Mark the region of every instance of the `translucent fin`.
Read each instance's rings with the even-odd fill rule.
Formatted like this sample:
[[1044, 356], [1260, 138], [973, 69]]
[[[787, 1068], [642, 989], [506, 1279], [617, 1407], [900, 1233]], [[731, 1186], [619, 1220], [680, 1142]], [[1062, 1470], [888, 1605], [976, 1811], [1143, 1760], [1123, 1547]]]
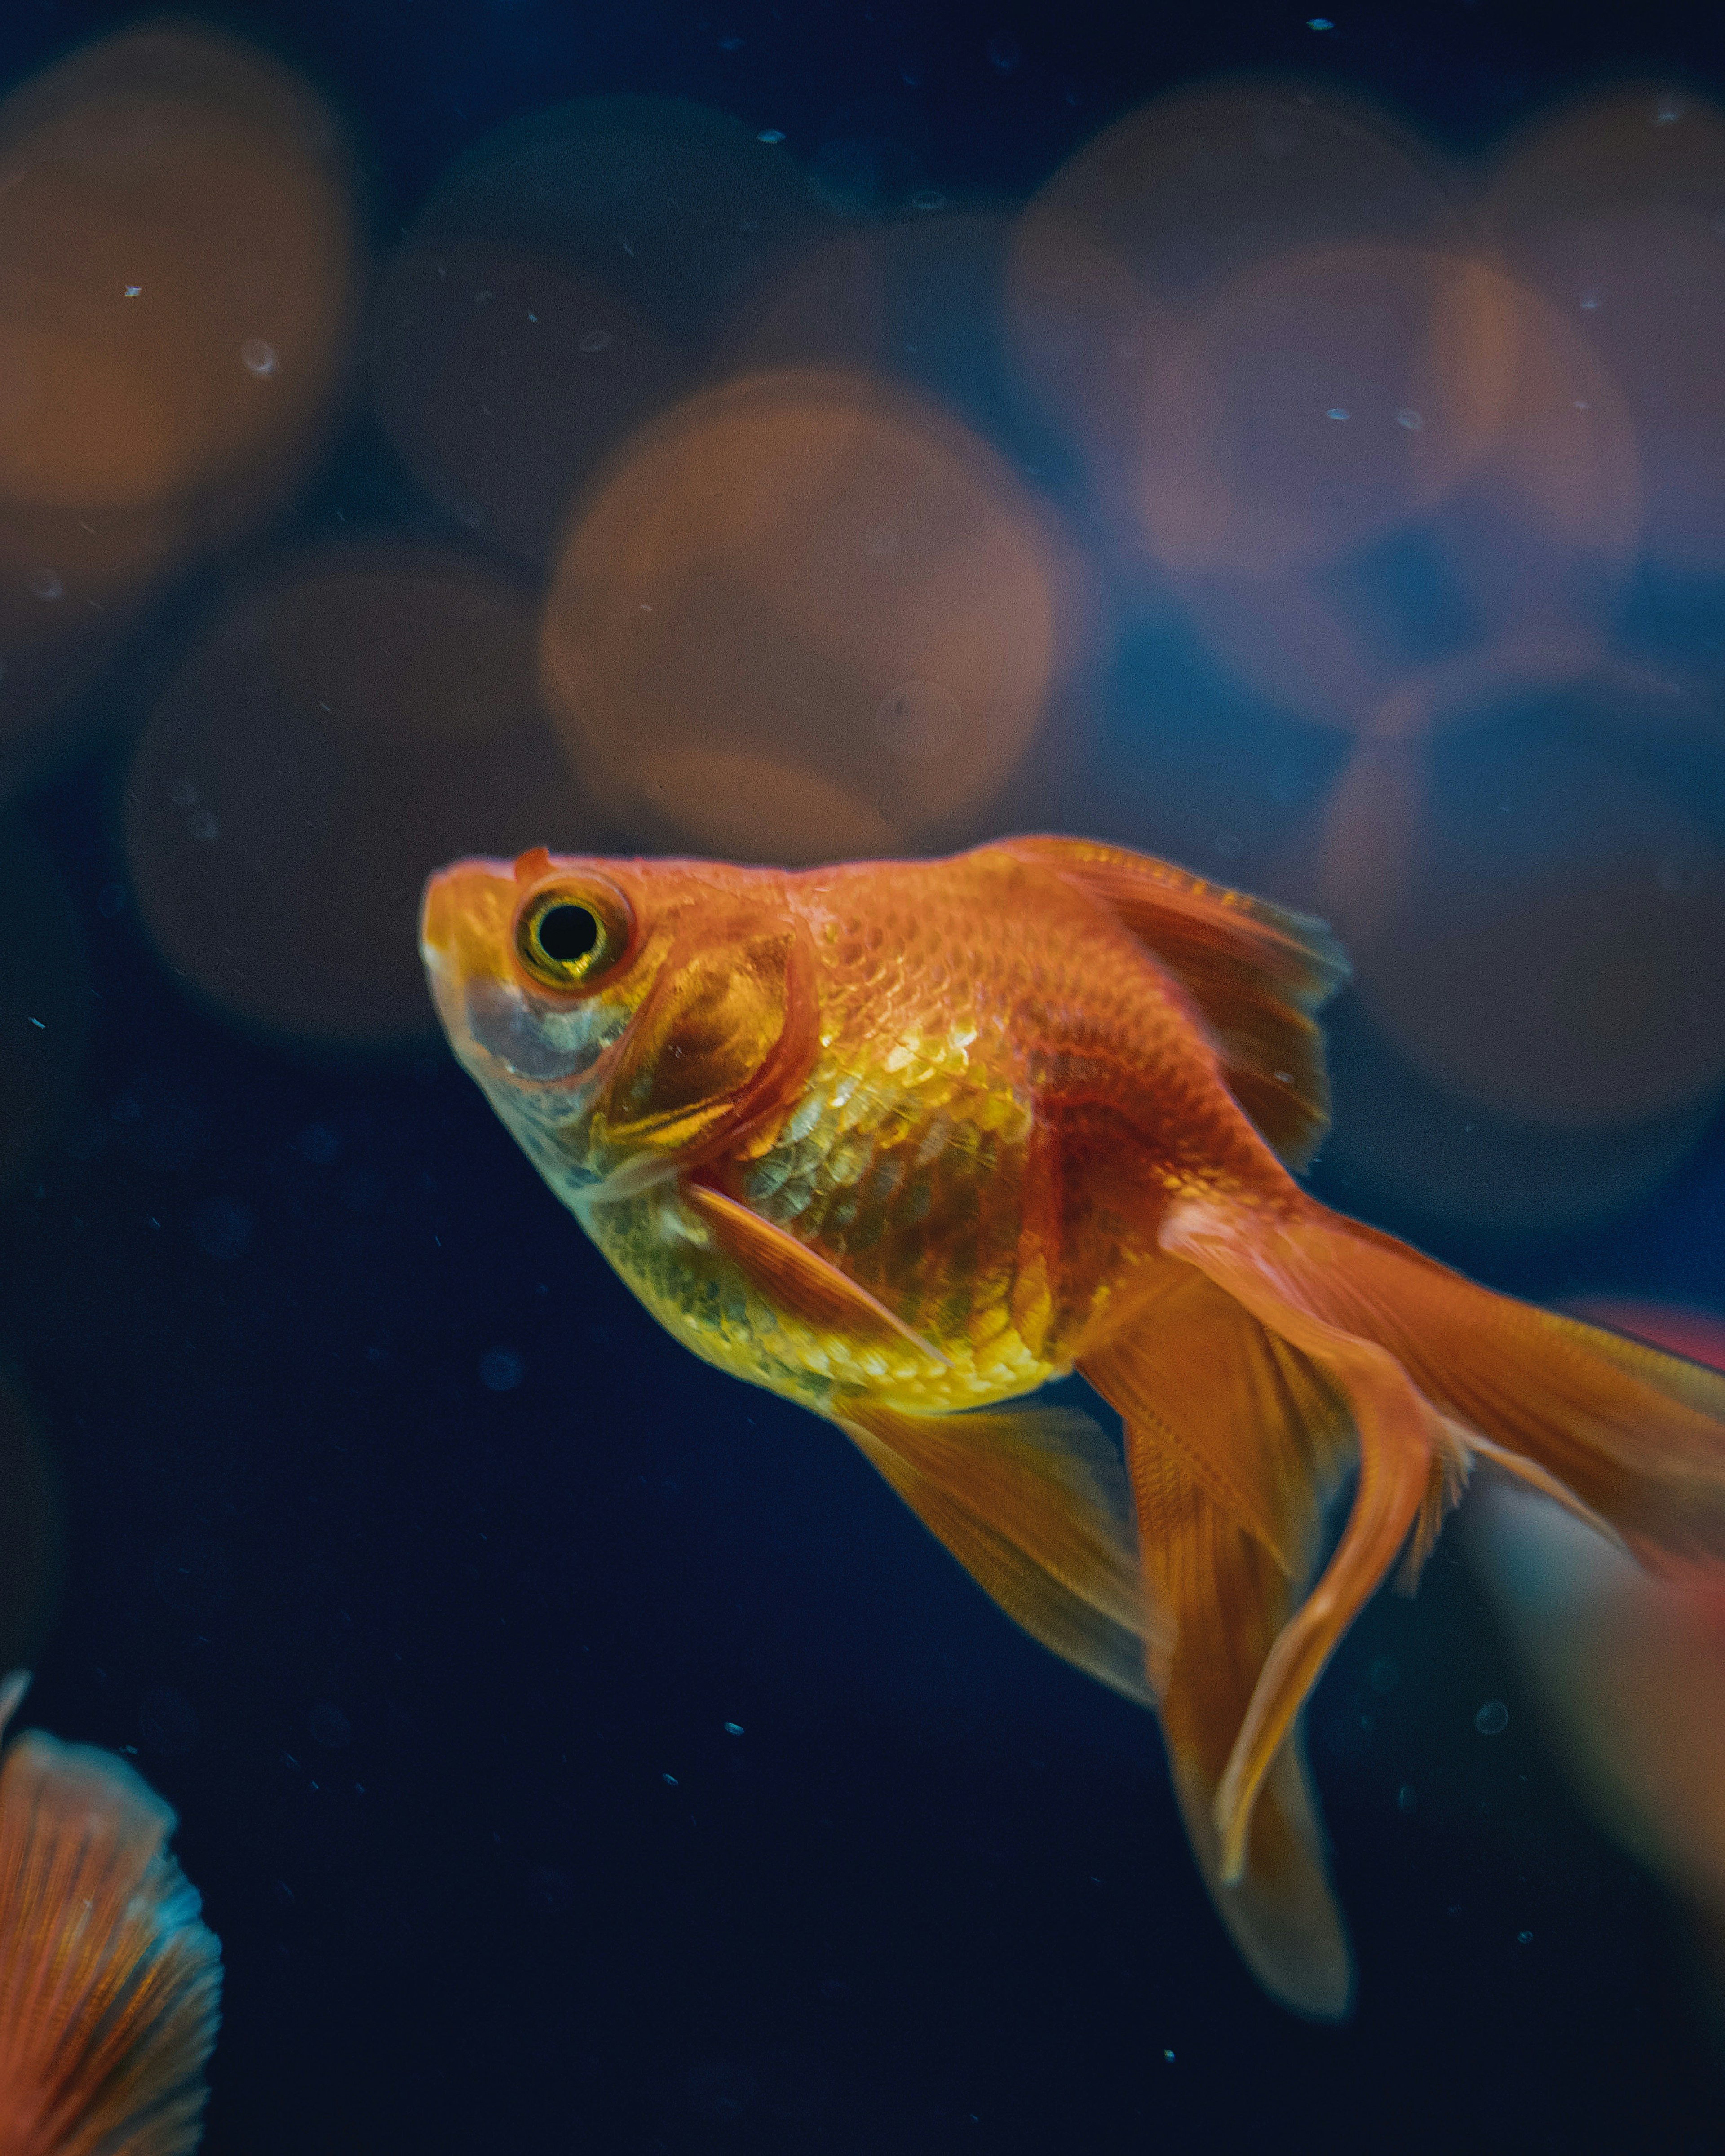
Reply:
[[198, 1917], [199, 1899], [166, 1850], [175, 1815], [120, 1758], [31, 1731], [8, 1748], [0, 1777], [0, 2142], [14, 2156], [174, 2156], [196, 2148], [207, 2094], [202, 2074], [219, 2023], [219, 1944]]
[[1259, 1320], [1309, 1358], [1348, 1402], [1358, 1440], [1359, 1478], [1348, 1523], [1320, 1580], [1277, 1637], [1263, 1665], [1215, 1799], [1222, 1878], [1229, 1882], [1242, 1875], [1252, 1808], [1280, 1748], [1333, 1648], [1399, 1553], [1426, 1500], [1434, 1456], [1448, 1444], [1440, 1419], [1391, 1354], [1312, 1313], [1296, 1230], [1281, 1233], [1254, 1214], [1195, 1203], [1176, 1209], [1161, 1230], [1163, 1248], [1196, 1265]]
[[1398, 1359], [1421, 1394], [1501, 1466], [1536, 1484], [1547, 1476], [1645, 1556], [1725, 1557], [1725, 1375], [1575, 1319], [1530, 1306], [1477, 1286], [1380, 1232], [1311, 1207], [1296, 1220], [1280, 1225], [1264, 1247], [1264, 1263], [1298, 1278], [1306, 1305], [1347, 1332], [1378, 1342]]
[[1348, 977], [1349, 968], [1339, 945], [1322, 923], [1202, 880], [1153, 857], [1089, 841], [1054, 837], [1030, 837], [1005, 841], [1000, 850], [1047, 867], [1108, 908], [1187, 990], [1208, 1025], [1222, 1057], [1225, 1083], [1268, 1142], [1291, 1168], [1306, 1166], [1329, 1125], [1329, 1093], [1322, 1040], [1312, 1015]]
[[1322, 1830], [1296, 1727], [1278, 1751], [1252, 1816], [1243, 1863], [1226, 1877], [1215, 1817], [1217, 1792], [1264, 1662], [1290, 1611], [1296, 1590], [1267, 1548], [1218, 1504], [1209, 1488], [1160, 1433], [1127, 1424], [1127, 1460], [1137, 1502], [1146, 1578], [1172, 1630], [1172, 1651], [1158, 1676], [1158, 1702], [1175, 1789], [1195, 1856], [1218, 1910], [1254, 1974], [1282, 2003], [1315, 2019], [1337, 2020], [1347, 2015], [1353, 1989], [1350, 1953], [1325, 1862]]
[[756, 1282], [775, 1306], [787, 1309], [817, 1328], [867, 1346], [907, 1346], [937, 1366], [949, 1367], [947, 1357], [828, 1260], [735, 1199], [698, 1183], [686, 1183], [681, 1193], [686, 1203], [701, 1216], [718, 1246]]
[[1129, 1327], [1081, 1358], [1080, 1372], [1126, 1419], [1159, 1437], [1225, 1513], [1258, 1537], [1296, 1586], [1304, 1586], [1314, 1560], [1323, 1510], [1353, 1458], [1353, 1432], [1346, 1400], [1298, 1351], [1265, 1327], [1234, 1297], [1190, 1265], [1172, 1265], [1153, 1302], [1134, 1307]]
[[1127, 1697], [1147, 1706], [1153, 1700], [1145, 1674], [1145, 1609], [1127, 1479], [1110, 1445], [1091, 1419], [1073, 1411], [1041, 1409], [944, 1416], [911, 1416], [860, 1402], [845, 1406], [840, 1424], [911, 1509], [1004, 1609], [1044, 1645]]

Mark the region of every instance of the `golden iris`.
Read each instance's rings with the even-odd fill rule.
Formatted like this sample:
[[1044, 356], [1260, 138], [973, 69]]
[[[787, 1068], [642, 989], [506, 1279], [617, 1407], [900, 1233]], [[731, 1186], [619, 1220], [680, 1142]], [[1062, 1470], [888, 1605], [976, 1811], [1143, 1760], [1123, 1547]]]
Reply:
[[628, 921], [614, 918], [614, 910], [594, 894], [552, 888], [536, 895], [521, 911], [516, 929], [516, 951], [523, 968], [534, 980], [551, 988], [575, 988], [608, 968], [621, 955], [628, 939]]

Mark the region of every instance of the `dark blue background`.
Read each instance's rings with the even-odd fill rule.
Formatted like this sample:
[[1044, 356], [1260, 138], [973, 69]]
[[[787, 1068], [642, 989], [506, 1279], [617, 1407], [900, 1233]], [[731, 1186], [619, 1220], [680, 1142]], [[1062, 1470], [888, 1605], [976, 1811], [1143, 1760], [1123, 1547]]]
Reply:
[[[1341, 2033], [1307, 2030], [1257, 1993], [1209, 1910], [1184, 1848], [1152, 1724], [1014, 1633], [834, 1433], [675, 1352], [599, 1262], [446, 1055], [362, 1070], [315, 1065], [225, 1031], [183, 1001], [132, 920], [96, 902], [120, 881], [116, 773], [103, 762], [58, 777], [27, 805], [80, 903], [99, 990], [87, 1080], [34, 1183], [0, 1205], [0, 1340], [49, 1424], [62, 1466], [69, 1543], [63, 1605], [26, 1717], [138, 1755], [183, 1815], [179, 1849], [226, 1948], [227, 1995], [208, 2151], [985, 2151], [1725, 2148], [1724, 2102], [1681, 1914], [1580, 1817], [1452, 1537], [1414, 1604], [1384, 1597], [1354, 1630], [1318, 1692], [1311, 1735], [1360, 1964], [1359, 2013]], [[591, 9], [516, 0], [284, 4], [213, 16], [277, 48], [332, 94], [358, 131], [380, 247], [454, 152], [498, 120], [562, 97], [619, 89], [690, 95], [807, 144], [871, 134], [906, 145], [925, 185], [1023, 192], [1104, 121], [1161, 87], [1219, 68], [1311, 69], [1362, 85], [1449, 140], [1482, 141], [1565, 86], [1645, 64], [1717, 85], [1725, 18], [1692, 3], [1601, 8], [1346, 4], [1321, 35], [1291, 6], [648, 3]], [[1606, 1233], [1499, 1246], [1376, 1213], [1493, 1282], [1542, 1297], [1605, 1286], [1724, 1301], [1725, 1140], [1717, 1131], [1673, 1186]], [[407, 485], [358, 428], [299, 522], [395, 513]], [[131, 12], [16, 2], [0, 23], [0, 67], [13, 76]], [[1509, 1731], [1486, 1743], [1472, 1720], [1486, 1697], [1509, 1702]], [[480, 1367], [498, 1349], [519, 1358], [520, 1383], [494, 1391]]]

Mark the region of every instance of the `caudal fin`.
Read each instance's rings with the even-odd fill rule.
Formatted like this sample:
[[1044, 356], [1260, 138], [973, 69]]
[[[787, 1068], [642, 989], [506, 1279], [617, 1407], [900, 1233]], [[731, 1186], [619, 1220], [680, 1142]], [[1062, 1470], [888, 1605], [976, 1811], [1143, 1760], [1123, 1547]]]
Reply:
[[1312, 1366], [1346, 1401], [1359, 1443], [1359, 1484], [1348, 1527], [1324, 1573], [1267, 1653], [1217, 1791], [1215, 1813], [1223, 1879], [1242, 1876], [1253, 1806], [1329, 1653], [1411, 1537], [1421, 1554], [1476, 1453], [1561, 1499], [1645, 1557], [1725, 1557], [1725, 1377], [1570, 1318], [1534, 1309], [1476, 1286], [1387, 1236], [1310, 1204], [1277, 1213], [1216, 1201], [1183, 1204], [1165, 1222], [1160, 1240]]

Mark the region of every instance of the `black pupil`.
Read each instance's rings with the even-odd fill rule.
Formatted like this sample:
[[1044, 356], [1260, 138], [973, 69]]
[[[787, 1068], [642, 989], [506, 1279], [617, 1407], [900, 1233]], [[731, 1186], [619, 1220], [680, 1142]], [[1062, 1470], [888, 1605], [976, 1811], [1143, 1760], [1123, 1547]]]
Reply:
[[599, 941], [600, 924], [592, 910], [574, 903], [560, 903], [549, 907], [538, 921], [536, 932], [538, 944], [547, 957], [557, 963], [572, 963], [590, 954]]

